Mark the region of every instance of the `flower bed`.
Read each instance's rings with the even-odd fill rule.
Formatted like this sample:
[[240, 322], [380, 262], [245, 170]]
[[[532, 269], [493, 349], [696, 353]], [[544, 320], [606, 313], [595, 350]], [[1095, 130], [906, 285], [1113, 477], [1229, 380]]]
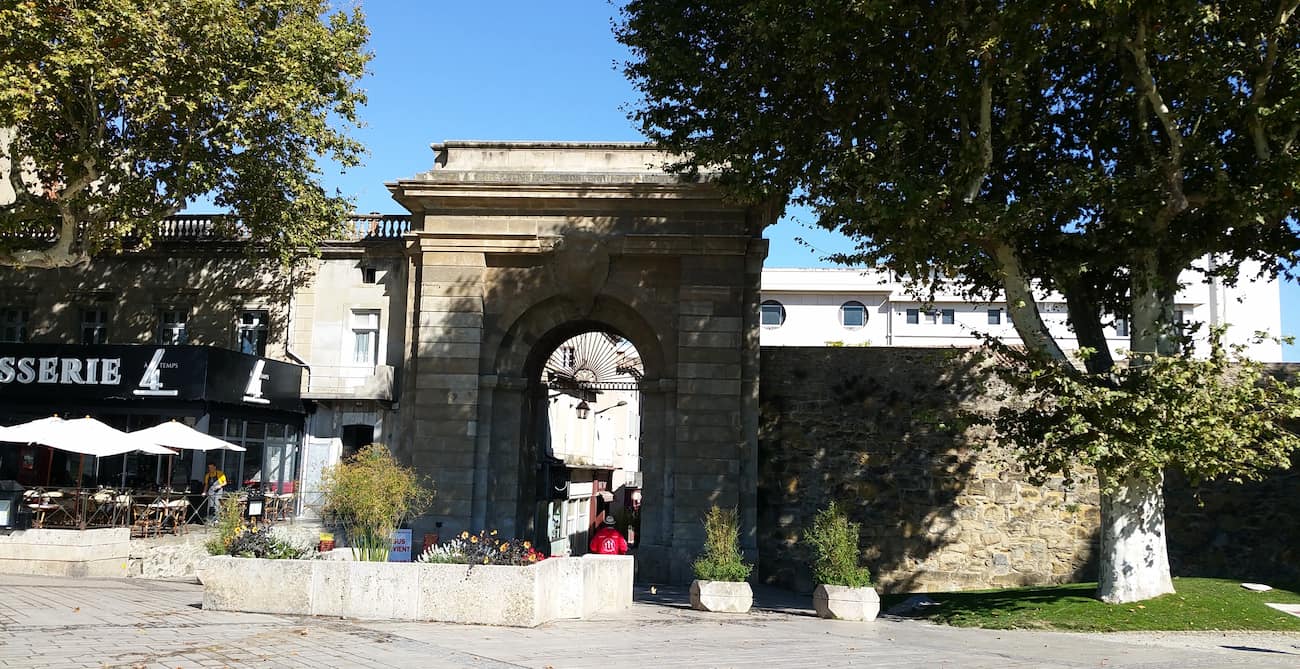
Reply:
[[579, 558], [549, 558], [524, 567], [475, 564], [397, 563], [319, 560], [277, 560], [220, 556], [209, 558], [199, 565], [198, 576], [204, 587], [203, 609], [280, 614], [321, 615], [368, 619], [398, 619], [529, 627], [559, 619], [592, 617], [596, 613], [629, 608], [632, 600], [633, 561], [631, 557], [590, 555]]

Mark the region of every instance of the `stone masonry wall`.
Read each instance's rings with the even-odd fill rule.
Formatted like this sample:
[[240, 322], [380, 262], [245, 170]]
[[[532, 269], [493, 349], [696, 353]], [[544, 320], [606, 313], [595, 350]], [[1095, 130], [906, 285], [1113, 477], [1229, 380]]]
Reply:
[[[876, 583], [885, 591], [967, 589], [1094, 579], [1099, 508], [1095, 481], [1084, 479], [1068, 490], [1058, 479], [1040, 487], [1027, 483], [1020, 468], [1005, 452], [975, 449], [982, 428], [962, 428], [961, 413], [997, 407], [971, 356], [957, 349], [767, 347], [762, 349], [758, 542], [760, 581], [801, 590], [812, 589], [808, 551], [796, 541], [818, 510], [834, 499], [862, 526], [861, 544]], [[1194, 492], [1178, 476], [1170, 475], [1166, 493], [1170, 556], [1175, 575], [1210, 575], [1259, 579], [1296, 579], [1300, 527], [1300, 502], [1295, 493], [1300, 474], [1293, 470], [1248, 485], [1207, 485]]]

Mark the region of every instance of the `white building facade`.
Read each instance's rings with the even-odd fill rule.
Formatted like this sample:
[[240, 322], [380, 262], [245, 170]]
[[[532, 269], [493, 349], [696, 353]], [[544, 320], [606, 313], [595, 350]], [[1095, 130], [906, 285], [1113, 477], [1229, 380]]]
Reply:
[[[929, 303], [919, 299], [899, 277], [882, 270], [831, 269], [763, 269], [760, 344], [764, 346], [970, 346], [978, 343], [977, 334], [994, 335], [1007, 344], [1020, 343], [1004, 302], [974, 302], [952, 293], [939, 293]], [[1281, 336], [1280, 288], [1276, 280], [1248, 280], [1259, 268], [1245, 267], [1240, 284], [1232, 288], [1215, 281], [1207, 283], [1200, 274], [1189, 271], [1183, 275], [1184, 286], [1175, 297], [1175, 318], [1191, 329], [1196, 350], [1205, 351], [1210, 326], [1227, 325], [1226, 343], [1246, 345], [1249, 357], [1266, 362], [1282, 361], [1282, 344], [1273, 340], [1255, 341], [1255, 332], [1265, 332], [1275, 338]], [[1077, 342], [1069, 326], [1065, 300], [1061, 295], [1047, 294], [1039, 302], [1044, 321], [1065, 350], [1077, 349]], [[1129, 347], [1128, 323], [1118, 316], [1107, 323], [1106, 336], [1113, 354], [1120, 355]]]

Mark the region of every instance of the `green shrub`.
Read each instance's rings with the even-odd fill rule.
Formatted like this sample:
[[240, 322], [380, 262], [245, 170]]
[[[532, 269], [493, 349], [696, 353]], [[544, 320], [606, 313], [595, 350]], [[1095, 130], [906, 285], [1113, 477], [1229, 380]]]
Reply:
[[230, 554], [230, 547], [240, 535], [244, 528], [244, 519], [242, 509], [238, 499], [235, 495], [226, 495], [221, 498], [217, 511], [218, 515], [215, 530], [215, 535], [205, 543], [205, 547], [210, 555], [225, 555]]
[[868, 569], [859, 565], [860, 552], [858, 546], [860, 525], [849, 520], [833, 501], [829, 506], [818, 513], [811, 529], [804, 532], [802, 539], [812, 547], [814, 554], [813, 572], [816, 583], [854, 587], [864, 587], [870, 585], [870, 573]]
[[693, 565], [696, 578], [701, 580], [741, 582], [747, 580], [753, 566], [744, 562], [739, 549], [739, 535], [737, 514], [734, 509], [723, 510], [715, 506], [709, 510], [704, 520], [706, 538], [704, 550]]
[[387, 561], [393, 533], [404, 518], [423, 512], [432, 499], [433, 491], [413, 469], [401, 466], [384, 445], [372, 443], [337, 465], [327, 468], [323, 474], [322, 491], [325, 502], [322, 513], [336, 517], [344, 526], [355, 557], [363, 561]]
[[234, 556], [273, 559], [300, 559], [308, 555], [311, 549], [298, 546], [274, 536], [268, 531], [260, 531], [255, 528], [251, 528], [238, 536], [230, 546], [229, 553]]

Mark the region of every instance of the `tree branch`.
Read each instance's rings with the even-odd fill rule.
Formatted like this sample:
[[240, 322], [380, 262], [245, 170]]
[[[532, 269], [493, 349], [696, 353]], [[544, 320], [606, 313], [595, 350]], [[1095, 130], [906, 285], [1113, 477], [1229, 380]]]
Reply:
[[1249, 129], [1254, 145], [1257, 157], [1262, 161], [1270, 160], [1271, 152], [1259, 113], [1264, 101], [1268, 86], [1279, 55], [1278, 37], [1282, 27], [1288, 22], [1300, 4], [1300, 0], [1282, 0], [1279, 5], [1269, 32], [1265, 39], [1267, 44], [1264, 59], [1253, 83], [1250, 100], [1250, 114]]
[[968, 204], [973, 202], [978, 196], [991, 168], [993, 157], [991, 119], [992, 95], [992, 78], [988, 70], [990, 66], [990, 58], [989, 53], [986, 48], [981, 55], [981, 76], [980, 118], [978, 136], [980, 144], [980, 168], [972, 178], [964, 200]]
[[1018, 254], [1009, 244], [1003, 241], [993, 242], [991, 251], [1001, 276], [1009, 314], [1016, 331], [1027, 348], [1057, 361], [1067, 361], [1066, 356], [1044, 324], [1028, 279], [1025, 275]]
[[1157, 228], [1167, 227], [1172, 218], [1187, 208], [1187, 200], [1183, 192], [1183, 140], [1180, 126], [1158, 89], [1147, 59], [1145, 48], [1146, 26], [1144, 21], [1139, 21], [1136, 40], [1125, 37], [1122, 43], [1134, 58], [1139, 78], [1138, 85], [1162, 125], [1169, 143], [1169, 156], [1164, 169], [1170, 199], [1156, 218]]

